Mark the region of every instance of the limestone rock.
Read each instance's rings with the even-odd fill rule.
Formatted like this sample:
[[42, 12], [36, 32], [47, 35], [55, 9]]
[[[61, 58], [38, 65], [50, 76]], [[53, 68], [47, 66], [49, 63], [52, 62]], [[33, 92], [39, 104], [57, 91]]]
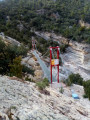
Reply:
[[[60, 44], [64, 43], [65, 44], [69, 44], [70, 47], [67, 48], [67, 52], [65, 54], [61, 54], [61, 56], [63, 63], [63, 67], [60, 66], [60, 75], [60, 77], [61, 75], [60, 80], [66, 79], [69, 75], [70, 74], [73, 72], [74, 73], [79, 73], [84, 79], [85, 80], [89, 80], [90, 78], [90, 45], [88, 44], [79, 43], [75, 41], [70, 40], [65, 38], [60, 35], [56, 35], [55, 33], [43, 32], [35, 31], [35, 34], [40, 37], [44, 38], [46, 40], [50, 40], [51, 37], [53, 39], [51, 40], [58, 42]], [[58, 72], [54, 69], [53, 72], [54, 76], [55, 75], [54, 73]], [[64, 74], [61, 73], [62, 71]]]
[[41, 78], [43, 74], [42, 70], [36, 70], [35, 73], [35, 75], [37, 79]]
[[0, 120], [9, 120], [8, 116], [4, 113], [0, 112]]
[[0, 113], [0, 114], [3, 118], [4, 116], [6, 117], [5, 120], [9, 120], [6, 114], [8, 113], [5, 111], [9, 110], [8, 115], [9, 113], [14, 120], [20, 119], [21, 120], [27, 120], [25, 119], [32, 120], [73, 120], [71, 119], [78, 120], [90, 120], [90, 102], [85, 99], [81, 98], [81, 99], [77, 101], [73, 99], [72, 98], [62, 94], [55, 88], [51, 86], [46, 89], [50, 92], [50, 95], [45, 95], [40, 93], [34, 83], [25, 82], [25, 83], [18, 81], [14, 79], [12, 80], [10, 79], [6, 76], [0, 76], [0, 110], [2, 113], [2, 114]]

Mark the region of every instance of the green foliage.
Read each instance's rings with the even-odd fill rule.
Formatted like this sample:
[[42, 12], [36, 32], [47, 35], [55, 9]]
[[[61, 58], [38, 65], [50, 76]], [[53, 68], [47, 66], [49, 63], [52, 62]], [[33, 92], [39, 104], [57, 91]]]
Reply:
[[85, 27], [80, 27], [80, 31], [84, 31], [85, 29]]
[[62, 65], [62, 60], [60, 56], [59, 57], [59, 65]]
[[60, 44], [60, 49], [61, 53], [65, 53], [66, 52], [66, 48], [69, 46], [66, 44], [62, 44], [61, 46]]
[[46, 89], [44, 88], [46, 87], [45, 83], [41, 82], [37, 82], [37, 84], [36, 84], [40, 90]]
[[5, 43], [3, 42], [1, 38], [0, 39], [0, 52], [4, 52], [5, 47]]
[[85, 93], [83, 96], [84, 98], [88, 98], [88, 97]]
[[33, 69], [26, 67], [28, 66], [23, 65], [22, 68], [22, 72], [33, 75], [34, 77], [34, 70]]
[[36, 82], [32, 79], [27, 77], [26, 76], [25, 81], [34, 82]]
[[[36, 30], [47, 31], [51, 32], [52, 30], [57, 33], [61, 34], [66, 37], [79, 42], [84, 41], [88, 43], [90, 43], [90, 42], [88, 42], [90, 31], [89, 29], [85, 29], [83, 28], [78, 24], [81, 19], [85, 21], [86, 22], [90, 23], [90, 4], [89, 0], [67, 0], [55, 0], [57, 1], [51, 0], [10, 0], [6, 0], [2, 2], [0, 2], [0, 32], [5, 32], [5, 34], [12, 37], [13, 38], [17, 39], [17, 40], [26, 44], [30, 44], [29, 43], [33, 34], [31, 31], [30, 31], [32, 27]], [[7, 17], [8, 16], [10, 17]], [[20, 27], [21, 26], [23, 27]]]
[[21, 78], [22, 78], [22, 68], [21, 61], [21, 57], [19, 56], [20, 57], [15, 57], [17, 58], [13, 59], [13, 63], [9, 65], [10, 67], [10, 72], [11, 76], [15, 76]]
[[63, 34], [66, 38], [70, 38], [70, 30], [69, 29], [65, 29], [65, 30]]
[[[49, 56], [49, 50], [46, 55], [46, 52], [50, 46], [54, 47], [59, 46], [60, 48], [60, 52], [62, 53], [66, 52], [66, 48], [68, 47], [68, 44], [64, 44], [60, 45], [59, 44], [57, 41], [49, 40], [48, 41], [42, 38], [38, 37], [36, 37], [37, 41], [37, 48], [39, 51], [40, 52], [44, 55], [45, 53], [45, 56]], [[62, 62], [60, 57], [60, 59], [60, 65]]]
[[86, 39], [86, 42], [90, 44], [90, 37]]
[[59, 92], [63, 94], [64, 92], [64, 90], [62, 86], [59, 91]]
[[37, 82], [36, 84], [40, 90], [44, 90], [46, 86], [49, 86], [49, 83], [47, 78], [44, 78], [44, 80], [40, 82]]
[[67, 86], [71, 86], [72, 84], [70, 80], [68, 78], [67, 80], [66, 78], [65, 83]]
[[24, 56], [27, 54], [27, 49], [23, 46], [18, 47], [16, 46], [10, 45], [6, 45], [0, 38], [0, 74], [8, 74], [10, 70], [10, 68], [9, 64], [12, 64], [13, 63], [13, 59], [15, 59], [15, 57], [19, 57], [19, 55]]
[[4, 74], [9, 70], [8, 63], [10, 62], [10, 58], [7, 56], [9, 56], [6, 51], [7, 46], [6, 46], [4, 42], [0, 40], [0, 74]]
[[79, 74], [75, 74], [71, 73], [73, 74], [69, 75], [68, 80], [70, 86], [72, 83], [76, 84], [83, 85], [83, 79]]
[[69, 75], [68, 79], [64, 82], [69, 86], [71, 86], [74, 82], [74, 84], [83, 85], [85, 94], [84, 93], [83, 97], [86, 98], [88, 97], [90, 101], [90, 80], [86, 81], [83, 81], [83, 78], [78, 74], [73, 74]]
[[49, 86], [49, 82], [47, 78], [44, 78], [43, 83], [45, 83], [46, 86]]
[[27, 49], [22, 45], [18, 47], [17, 48], [16, 53], [18, 56], [23, 55], [21, 56], [26, 56], [28, 51], [28, 49]]
[[85, 98], [87, 96], [89, 99], [90, 101], [90, 80], [86, 81], [83, 83], [85, 94]]

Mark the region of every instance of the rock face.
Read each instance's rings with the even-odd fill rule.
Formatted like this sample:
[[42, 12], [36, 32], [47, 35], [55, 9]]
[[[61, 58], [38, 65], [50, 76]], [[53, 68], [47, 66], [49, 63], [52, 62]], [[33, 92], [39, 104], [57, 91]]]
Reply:
[[0, 120], [9, 120], [7, 115], [1, 112], [0, 113]]
[[84, 80], [89, 80], [90, 78], [90, 54], [83, 55], [83, 52], [77, 51], [71, 47], [69, 47], [68, 46], [67, 51], [65, 54], [61, 54], [62, 60], [63, 60], [63, 64], [62, 69], [64, 69], [65, 72], [78, 73], [82, 76]]
[[28, 52], [28, 56], [22, 59], [22, 64], [23, 64], [30, 68], [34, 70], [34, 76], [30, 75], [29, 74], [29, 78], [33, 79], [35, 81], [40, 81], [41, 80], [43, 76], [43, 72], [35, 56], [33, 54], [32, 56], [32, 51], [30, 52]]
[[3, 35], [5, 34], [1, 32], [0, 35], [0, 36], [5, 43], [14, 45], [19, 46], [21, 45], [21, 43], [14, 39], [10, 37]]
[[45, 39], [46, 40], [48, 40], [52, 38], [53, 41], [56, 41], [61, 44], [61, 43], [68, 44], [69, 44], [70, 47], [67, 48], [67, 52], [65, 54], [61, 54], [61, 56], [63, 63], [63, 67], [60, 67], [61, 72], [62, 72], [64, 73], [59, 75], [62, 76], [61, 79], [66, 79], [64, 78], [68, 77], [69, 74], [73, 72], [74, 73], [78, 73], [85, 79], [83, 80], [87, 80], [90, 79], [90, 45], [83, 43], [85, 44], [81, 43], [78, 43], [74, 41], [69, 40], [59, 35], [57, 35], [53, 33], [43, 32], [44, 33], [39, 32], [35, 32], [35, 34]]
[[90, 24], [88, 23], [86, 23], [82, 20], [80, 20], [79, 23], [81, 26], [82, 27], [86, 27], [88, 30], [90, 28]]
[[[82, 101], [82, 102], [74, 100], [70, 97], [66, 97], [66, 96], [58, 92], [57, 89], [52, 88], [51, 86], [46, 89], [50, 92], [50, 96], [42, 94], [38, 91], [36, 85], [35, 87], [35, 83], [23, 83], [19, 81], [15, 80], [12, 80], [6, 76], [0, 76], [0, 111], [0, 116], [6, 120], [8, 120], [8, 117], [13, 119], [14, 120], [72, 120], [70, 119], [79, 120], [90, 120], [90, 101], [87, 108], [86, 103], [87, 105], [86, 101]], [[0, 119], [1, 120], [3, 120], [4, 119]]]

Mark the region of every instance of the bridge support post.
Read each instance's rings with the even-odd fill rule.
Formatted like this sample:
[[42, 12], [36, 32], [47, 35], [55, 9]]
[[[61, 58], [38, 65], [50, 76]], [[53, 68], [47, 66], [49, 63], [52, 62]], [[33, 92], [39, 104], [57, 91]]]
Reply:
[[51, 62], [52, 58], [52, 47], [50, 47], [50, 69], [51, 73], [50, 71], [51, 77], [51, 85], [52, 83], [52, 66]]
[[[50, 47], [50, 68], [51, 80], [51, 85], [52, 83], [52, 68], [53, 66], [57, 66], [57, 81], [59, 84], [59, 48], [60, 50], [59, 46], [55, 47]], [[57, 59], [52, 59], [52, 49], [57, 49]]]
[[32, 50], [35, 49], [36, 45], [36, 42], [33, 36], [32, 39]]
[[[57, 74], [57, 80], [59, 84], [59, 63], [57, 66], [57, 71], [58, 69]], [[59, 47], [57, 45], [57, 58], [59, 61]]]

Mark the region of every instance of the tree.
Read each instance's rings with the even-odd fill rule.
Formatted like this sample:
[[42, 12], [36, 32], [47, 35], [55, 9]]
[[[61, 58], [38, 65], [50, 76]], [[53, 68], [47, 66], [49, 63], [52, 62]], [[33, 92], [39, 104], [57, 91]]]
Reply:
[[16, 54], [19, 56], [22, 55], [22, 56], [26, 56], [28, 49], [26, 48], [22, 45], [18, 47], [17, 48]]
[[13, 63], [9, 65], [10, 67], [10, 74], [11, 76], [15, 76], [21, 78], [22, 78], [22, 69], [21, 60], [21, 56], [18, 56], [20, 57], [15, 57], [17, 58], [13, 59]]
[[72, 83], [80, 85], [83, 85], [83, 79], [79, 74], [75, 74], [71, 73], [73, 74], [69, 75], [67, 82], [71, 85]]
[[84, 85], [84, 90], [86, 95], [89, 99], [90, 101], [90, 80], [86, 81], [85, 81], [83, 85]]
[[8, 61], [7, 56], [5, 52], [6, 45], [5, 44], [1, 39], [0, 41], [0, 74], [5, 74], [8, 68]]
[[3, 52], [5, 48], [5, 44], [0, 37], [0, 52]]

